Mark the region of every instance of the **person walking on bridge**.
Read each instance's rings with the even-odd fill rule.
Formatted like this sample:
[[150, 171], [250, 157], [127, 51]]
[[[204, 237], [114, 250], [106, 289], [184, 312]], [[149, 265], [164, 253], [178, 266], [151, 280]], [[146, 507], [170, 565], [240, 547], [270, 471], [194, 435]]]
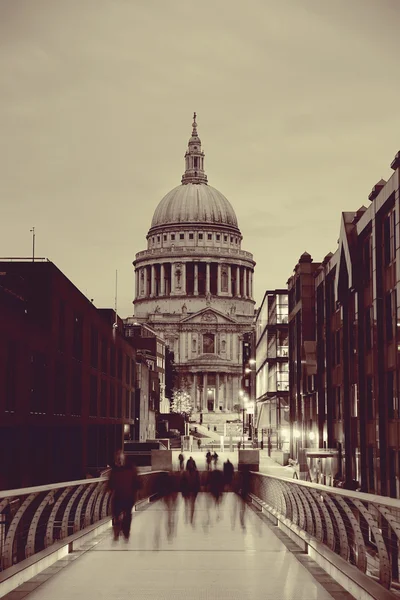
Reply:
[[121, 530], [126, 541], [129, 540], [132, 516], [132, 509], [136, 499], [137, 491], [140, 486], [137, 470], [134, 465], [126, 465], [125, 456], [122, 450], [118, 450], [115, 457], [115, 463], [111, 470], [108, 483], [108, 489], [113, 493], [112, 502], [112, 521], [114, 532], [114, 540], [118, 541]]

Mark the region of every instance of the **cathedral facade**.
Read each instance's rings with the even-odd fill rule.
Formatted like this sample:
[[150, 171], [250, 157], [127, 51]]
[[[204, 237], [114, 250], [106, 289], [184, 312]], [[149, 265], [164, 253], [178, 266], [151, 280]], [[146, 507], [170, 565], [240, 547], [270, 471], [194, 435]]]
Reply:
[[198, 134], [195, 113], [192, 132], [185, 157], [185, 172], [179, 185], [169, 192], [156, 207], [147, 238], [147, 249], [137, 253], [134, 263], [135, 281], [134, 316], [136, 321], [148, 323], [163, 339], [174, 353], [174, 359], [179, 381], [178, 386], [190, 394], [194, 412], [192, 418], [199, 422], [219, 425], [232, 418], [234, 404], [240, 403], [242, 371], [242, 335], [252, 329], [254, 318], [253, 279], [255, 263], [252, 254], [241, 249], [242, 237], [234, 210], [228, 200], [217, 190], [209, 185], [204, 167], [204, 154]]

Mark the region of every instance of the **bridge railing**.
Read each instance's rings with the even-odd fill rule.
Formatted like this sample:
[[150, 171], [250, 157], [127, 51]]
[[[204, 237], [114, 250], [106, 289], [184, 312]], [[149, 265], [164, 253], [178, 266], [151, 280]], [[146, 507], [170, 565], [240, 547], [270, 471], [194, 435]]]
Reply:
[[250, 478], [250, 496], [279, 521], [304, 539], [314, 540], [325, 546], [387, 589], [399, 590], [400, 501], [392, 498], [356, 492], [252, 472]]
[[[108, 477], [102, 477], [14, 490], [0, 491], [0, 571], [4, 570], [66, 538], [110, 516], [111, 512], [111, 495], [107, 488]], [[156, 487], [155, 484], [159, 471], [139, 474], [141, 485], [137, 495], [137, 503], [152, 495]]]

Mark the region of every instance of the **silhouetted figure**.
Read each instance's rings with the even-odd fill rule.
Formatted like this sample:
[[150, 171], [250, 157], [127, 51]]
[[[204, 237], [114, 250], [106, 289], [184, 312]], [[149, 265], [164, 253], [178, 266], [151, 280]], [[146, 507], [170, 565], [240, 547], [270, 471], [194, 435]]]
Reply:
[[181, 452], [178, 457], [179, 462], [180, 466], [180, 470], [183, 471], [184, 469], [184, 456]]
[[186, 464], [186, 469], [190, 471], [194, 469], [197, 469], [196, 463], [195, 462], [191, 455]]
[[218, 470], [219, 469], [215, 469], [209, 473], [208, 480], [208, 490], [217, 505], [220, 503], [222, 497], [224, 485], [224, 477], [222, 471]]
[[213, 455], [212, 454], [212, 458], [214, 465], [214, 469], [218, 468], [217, 467], [217, 465], [219, 457], [217, 453], [215, 451]]
[[224, 481], [226, 486], [230, 487], [232, 483], [234, 473], [234, 469], [233, 464], [229, 461], [231, 460], [227, 459], [223, 466]]
[[197, 442], [198, 447], [199, 451], [201, 448], [201, 439], [199, 438]]
[[137, 491], [140, 486], [137, 470], [135, 465], [125, 465], [125, 456], [122, 450], [116, 452], [115, 463], [111, 470], [108, 483], [108, 489], [113, 493], [112, 502], [112, 520], [114, 532], [114, 540], [118, 540], [122, 528], [122, 530], [125, 540], [129, 539], [132, 516], [132, 509], [136, 499]]
[[[200, 477], [194, 460], [191, 457], [188, 461], [189, 466], [182, 475], [181, 480], [181, 492], [185, 502], [185, 514], [186, 522], [188, 519], [188, 511], [190, 516], [190, 521], [193, 525], [195, 503], [197, 495], [200, 490]], [[191, 459], [193, 463], [189, 463]]]
[[211, 470], [210, 469], [212, 458], [212, 456], [209, 450], [206, 455], [206, 463], [207, 471]]
[[156, 547], [159, 547], [160, 531], [160, 525], [165, 515], [166, 534], [167, 540], [171, 541], [174, 537], [176, 526], [176, 520], [175, 522], [176, 513], [175, 506], [179, 489], [179, 476], [172, 472], [168, 473], [164, 472], [159, 474], [157, 479], [155, 492], [161, 497], [166, 509], [165, 514], [160, 510], [158, 522], [155, 522], [155, 535], [154, 542]]
[[244, 517], [245, 513], [246, 503], [247, 496], [250, 491], [250, 468], [245, 465], [243, 471], [241, 472], [240, 483], [240, 495], [242, 499], [240, 511], [240, 522], [243, 530], [245, 528], [245, 524]]

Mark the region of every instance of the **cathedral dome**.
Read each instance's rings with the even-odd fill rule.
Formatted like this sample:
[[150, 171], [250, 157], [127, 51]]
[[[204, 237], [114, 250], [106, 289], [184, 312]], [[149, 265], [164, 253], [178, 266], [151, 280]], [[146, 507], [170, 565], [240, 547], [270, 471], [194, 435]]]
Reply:
[[176, 187], [167, 194], [161, 201], [155, 210], [151, 225], [151, 229], [162, 226], [172, 224], [206, 224], [223, 225], [238, 229], [238, 222], [233, 208], [229, 201], [216, 189], [204, 183], [188, 183]]

